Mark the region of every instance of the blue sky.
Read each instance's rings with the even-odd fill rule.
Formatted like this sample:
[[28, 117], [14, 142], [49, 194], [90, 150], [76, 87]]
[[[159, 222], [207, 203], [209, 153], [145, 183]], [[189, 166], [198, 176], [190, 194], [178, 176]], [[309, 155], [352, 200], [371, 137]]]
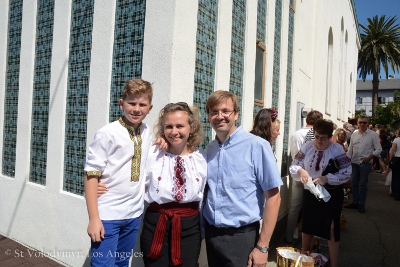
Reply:
[[[354, 0], [356, 10], [357, 18], [359, 23], [364, 25], [368, 24], [367, 18], [371, 18], [377, 14], [379, 18], [382, 15], [386, 15], [386, 18], [390, 16], [397, 16], [397, 21], [400, 25], [400, 0]], [[389, 75], [394, 75], [398, 78], [400, 78], [400, 73], [394, 73], [389, 66]], [[381, 71], [381, 79], [385, 79], [384, 71]], [[372, 75], [368, 76], [367, 75], [367, 79], [372, 79]], [[357, 80], [359, 78], [357, 73]], [[359, 31], [362, 32], [362, 30]]]

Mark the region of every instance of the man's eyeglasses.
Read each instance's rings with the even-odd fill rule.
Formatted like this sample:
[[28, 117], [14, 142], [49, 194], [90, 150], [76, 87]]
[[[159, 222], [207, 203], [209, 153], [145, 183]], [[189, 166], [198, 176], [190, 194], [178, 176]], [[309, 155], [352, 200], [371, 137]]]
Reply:
[[359, 121], [358, 124], [367, 124], [369, 122], [365, 121]]
[[320, 137], [322, 136], [315, 135], [314, 137], [315, 139], [320, 141], [324, 141], [328, 140], [328, 137], [324, 136], [326, 137]]
[[229, 118], [230, 116], [234, 111], [235, 110], [220, 110], [216, 111], [213, 111], [209, 113], [209, 115], [211, 118], [219, 116], [220, 113], [221, 115], [221, 116], [225, 118]]

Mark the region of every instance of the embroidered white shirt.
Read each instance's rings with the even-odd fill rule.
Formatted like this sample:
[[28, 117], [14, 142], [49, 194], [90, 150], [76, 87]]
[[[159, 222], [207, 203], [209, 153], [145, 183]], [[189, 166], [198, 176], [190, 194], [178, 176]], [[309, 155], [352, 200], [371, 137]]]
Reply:
[[[149, 203], [155, 202], [159, 204], [163, 204], [176, 201], [177, 197], [180, 200], [179, 203], [187, 203], [197, 201], [201, 201], [203, 198], [203, 193], [207, 177], [207, 166], [206, 153], [202, 150], [199, 149], [190, 154], [182, 156], [178, 156], [165, 151], [161, 151], [155, 146], [151, 147], [147, 162], [146, 179], [146, 186], [145, 201]], [[183, 183], [181, 187], [177, 182], [177, 165], [180, 158], [183, 167], [182, 169], [181, 176], [183, 179]]]
[[87, 161], [86, 159], [85, 171], [99, 171], [102, 173], [101, 180], [108, 188], [108, 192], [102, 195], [98, 199], [98, 207], [101, 220], [117, 220], [135, 218], [139, 217], [143, 213], [144, 207], [144, 202], [143, 198], [144, 194], [146, 161], [149, 149], [151, 145], [152, 137], [151, 131], [146, 123], [142, 123], [140, 132], [142, 140], [140, 177], [138, 182], [131, 182], [131, 164], [134, 151], [134, 142], [132, 142], [127, 129], [120, 124], [118, 120], [104, 126], [95, 133], [94, 140], [89, 147]]

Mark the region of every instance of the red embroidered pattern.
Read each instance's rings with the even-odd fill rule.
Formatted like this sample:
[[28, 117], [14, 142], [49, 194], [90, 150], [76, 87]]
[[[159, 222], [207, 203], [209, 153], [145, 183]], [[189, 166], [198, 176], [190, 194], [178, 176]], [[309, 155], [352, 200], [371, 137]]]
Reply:
[[186, 190], [186, 180], [183, 176], [184, 172], [186, 171], [183, 165], [184, 161], [182, 157], [178, 156], [176, 158], [176, 164], [174, 167], [175, 174], [173, 178], [173, 186], [172, 191], [175, 202], [181, 203], [180, 202], [185, 198]]

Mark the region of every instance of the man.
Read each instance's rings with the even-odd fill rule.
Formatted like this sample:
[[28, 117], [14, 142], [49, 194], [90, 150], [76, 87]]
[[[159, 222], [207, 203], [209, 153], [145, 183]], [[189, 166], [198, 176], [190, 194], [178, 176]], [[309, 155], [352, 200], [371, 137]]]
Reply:
[[[298, 228], [296, 227], [300, 211], [302, 207], [303, 191], [304, 187], [301, 181], [292, 180], [292, 195], [291, 208], [288, 217], [286, 230], [285, 243], [289, 244], [293, 242], [293, 238], [298, 238]], [[306, 121], [306, 126], [300, 129], [293, 133], [291, 137], [291, 144], [290, 148], [293, 159], [304, 143], [310, 141], [314, 139], [313, 125], [316, 120], [324, 118], [323, 117], [322, 113], [316, 110], [313, 110], [307, 114]]]
[[361, 213], [365, 213], [365, 205], [367, 194], [367, 189], [368, 177], [371, 167], [371, 163], [374, 156], [378, 158], [382, 150], [379, 137], [374, 131], [367, 129], [368, 121], [367, 117], [363, 116], [358, 118], [358, 129], [352, 134], [349, 148], [347, 154], [350, 159], [351, 157], [352, 167], [352, 203], [344, 206], [345, 208], [356, 209]]
[[[233, 93], [226, 91], [216, 91], [208, 99], [206, 103], [206, 110], [210, 124], [216, 133], [216, 138], [207, 147], [208, 175], [208, 183], [209, 187], [204, 205], [205, 235], [208, 263], [209, 267], [219, 267], [228, 266], [232, 267], [255, 266], [266, 266], [268, 259], [269, 242], [276, 223], [280, 202], [279, 186], [282, 182], [270, 144], [266, 140], [246, 132], [239, 126], [235, 126], [239, 115], [237, 98]], [[263, 219], [261, 231], [259, 233], [259, 221]]]

